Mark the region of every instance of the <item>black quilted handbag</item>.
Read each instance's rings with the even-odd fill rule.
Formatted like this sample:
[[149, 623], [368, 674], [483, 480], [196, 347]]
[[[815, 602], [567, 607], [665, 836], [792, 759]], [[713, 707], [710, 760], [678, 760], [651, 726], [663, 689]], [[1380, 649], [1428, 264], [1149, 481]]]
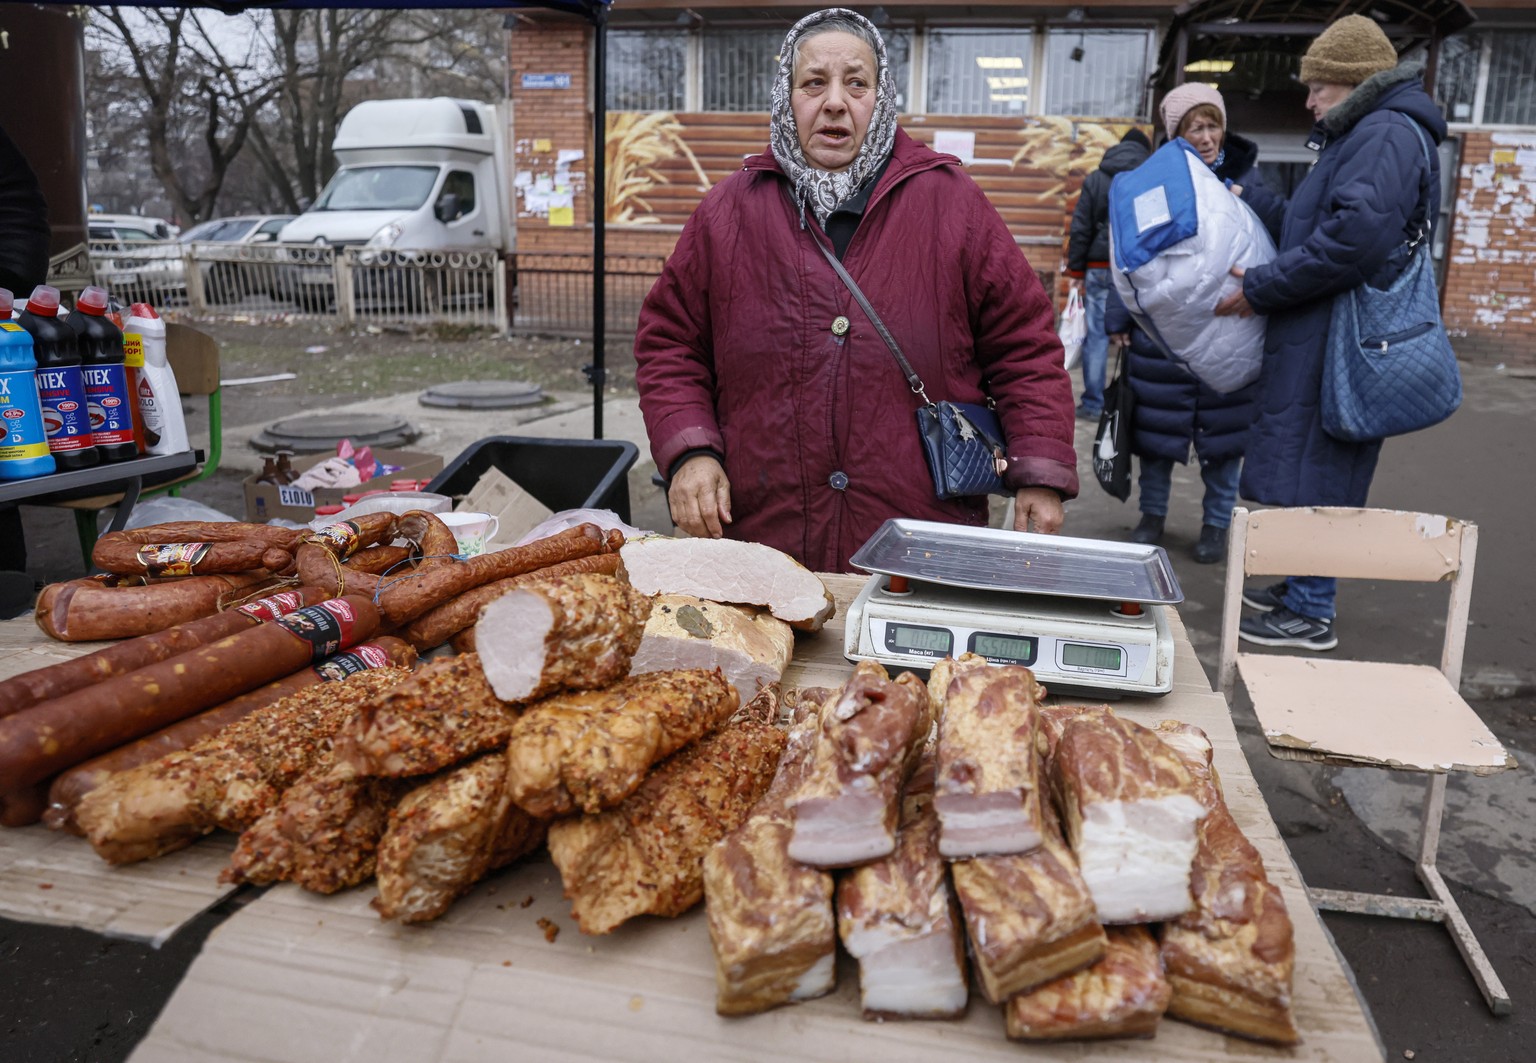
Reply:
[[818, 239], [814, 241], [839, 275], [895, 357], [914, 394], [922, 400], [922, 406], [915, 410], [920, 442], [934, 482], [936, 496], [941, 499], [1008, 493], [1001, 476], [1006, 469], [1006, 444], [1000, 423], [991, 407], [985, 405], [928, 400], [923, 383], [878, 315], [841, 263]]

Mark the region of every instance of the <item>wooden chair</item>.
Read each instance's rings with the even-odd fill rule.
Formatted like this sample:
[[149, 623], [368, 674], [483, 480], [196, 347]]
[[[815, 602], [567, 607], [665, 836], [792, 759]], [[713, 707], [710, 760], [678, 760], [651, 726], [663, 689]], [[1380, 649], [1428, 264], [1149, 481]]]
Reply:
[[[208, 400], [208, 426], [209, 442], [200, 468], [165, 482], [145, 485], [140, 492], [140, 498], [162, 493], [177, 495], [188, 485], [210, 478], [217, 470], [222, 450], [222, 417], [218, 344], [211, 336], [187, 325], [171, 322], [166, 325], [167, 359], [175, 375], [179, 392], [186, 396], [206, 396]], [[49, 503], [74, 510], [78, 536], [86, 568], [92, 568], [91, 554], [99, 534], [99, 511], [121, 503], [125, 496], [122, 491], [103, 494]]]
[[[1273, 756], [1284, 759], [1427, 773], [1416, 872], [1433, 900], [1309, 888], [1315, 908], [1445, 924], [1494, 1014], [1509, 1014], [1511, 1001], [1435, 865], [1448, 771], [1488, 775], [1514, 767], [1514, 761], [1459, 693], [1477, 536], [1476, 524], [1436, 515], [1375, 509], [1301, 508], [1250, 511], [1237, 507], [1230, 532], [1218, 671], [1219, 687], [1230, 703], [1236, 678], [1241, 676]], [[1446, 628], [1439, 666], [1330, 659], [1321, 657], [1239, 652], [1238, 629], [1245, 576], [1318, 576], [1451, 583]]]

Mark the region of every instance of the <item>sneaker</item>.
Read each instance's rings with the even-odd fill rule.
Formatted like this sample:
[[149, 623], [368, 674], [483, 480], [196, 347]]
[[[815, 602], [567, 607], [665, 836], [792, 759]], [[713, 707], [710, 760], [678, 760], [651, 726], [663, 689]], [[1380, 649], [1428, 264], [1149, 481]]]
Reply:
[[1096, 409], [1090, 408], [1080, 403], [1076, 408], [1076, 418], [1082, 420], [1089, 420], [1096, 421], [1100, 419], [1102, 415], [1102, 409]]
[[1280, 606], [1269, 612], [1243, 619], [1239, 626], [1239, 637], [1244, 641], [1268, 646], [1296, 648], [1317, 651], [1331, 650], [1338, 645], [1332, 622], [1300, 616], [1284, 606]]
[[1194, 560], [1201, 564], [1212, 564], [1224, 559], [1227, 551], [1227, 529], [1207, 524], [1202, 526], [1200, 537], [1193, 551]]
[[1142, 514], [1140, 522], [1130, 534], [1130, 541], [1141, 544], [1155, 544], [1162, 536], [1164, 531], [1165, 517], [1149, 514]]
[[1261, 588], [1244, 588], [1242, 595], [1243, 604], [1252, 609], [1265, 613], [1284, 607], [1284, 596], [1287, 589], [1287, 582], [1283, 580], [1277, 583]]

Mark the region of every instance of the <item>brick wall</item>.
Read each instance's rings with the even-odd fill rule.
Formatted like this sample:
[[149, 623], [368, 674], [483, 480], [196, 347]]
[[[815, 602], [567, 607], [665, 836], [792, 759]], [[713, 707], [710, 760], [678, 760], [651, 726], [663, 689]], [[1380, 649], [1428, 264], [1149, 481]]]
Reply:
[[1482, 362], [1536, 365], [1536, 224], [1536, 133], [1471, 132], [1464, 135], [1461, 163], [1456, 184], [1453, 228], [1447, 250], [1448, 260], [1442, 299], [1444, 320], [1460, 358]]
[[[513, 205], [519, 249], [538, 247], [543, 243], [590, 248], [590, 200], [588, 194], [591, 154], [588, 78], [589, 30], [583, 20], [565, 19], [542, 22], [536, 25], [519, 24], [510, 35], [509, 57], [512, 73], [511, 110], [512, 163], [514, 170], [554, 183], [563, 177], [573, 192], [574, 226], [550, 241], [551, 230], [558, 234], [562, 227], [550, 226], [547, 213], [528, 209], [529, 201], [524, 188], [513, 188]], [[569, 75], [569, 88], [523, 88], [524, 75], [559, 74]], [[581, 151], [582, 157], [560, 166], [559, 152]]]

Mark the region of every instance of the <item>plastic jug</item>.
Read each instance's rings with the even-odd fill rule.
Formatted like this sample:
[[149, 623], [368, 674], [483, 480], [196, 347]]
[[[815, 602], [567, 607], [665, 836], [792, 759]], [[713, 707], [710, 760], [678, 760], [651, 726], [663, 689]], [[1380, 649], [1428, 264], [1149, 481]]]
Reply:
[[52, 286], [38, 285], [24, 304], [16, 320], [33, 338], [37, 386], [49, 446], [59, 470], [66, 471], [96, 466], [101, 459], [94, 446], [89, 413], [86, 401], [77, 336], [59, 315], [59, 291]]
[[125, 359], [139, 365], [136, 382], [137, 400], [141, 416], [147, 453], [153, 455], [178, 453], [191, 449], [174, 373], [167, 361], [165, 324], [152, 307], [144, 303], [136, 303], [131, 306], [124, 328]]
[[26, 329], [9, 319], [13, 302], [12, 292], [0, 288], [0, 425], [4, 428], [0, 441], [0, 480], [19, 480], [48, 474], [56, 471], [56, 463], [50, 453], [38, 395], [35, 373], [37, 365], [33, 352], [33, 339]]
[[108, 303], [107, 291], [97, 286], [89, 286], [82, 292], [67, 320], [79, 339], [85, 390], [94, 440], [103, 461], [112, 462], [137, 458], [137, 448], [134, 441], [133, 398], [128, 389], [125, 369], [122, 332], [105, 315]]

